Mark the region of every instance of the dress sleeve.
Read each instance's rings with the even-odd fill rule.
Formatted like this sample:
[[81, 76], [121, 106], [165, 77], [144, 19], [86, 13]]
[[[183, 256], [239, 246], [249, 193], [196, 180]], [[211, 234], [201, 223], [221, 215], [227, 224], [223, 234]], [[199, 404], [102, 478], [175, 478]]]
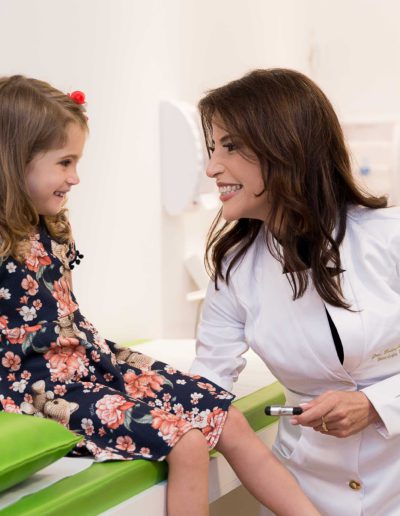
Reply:
[[230, 392], [233, 382], [237, 380], [239, 374], [246, 365], [246, 361], [241, 355], [247, 351], [249, 347], [245, 340], [245, 311], [234, 294], [232, 285], [227, 286], [222, 280], [218, 284], [219, 291], [215, 289], [214, 281], [211, 281], [207, 291], [201, 321], [199, 326], [196, 347], [196, 357], [191, 368], [191, 373], [202, 375]]
[[361, 390], [368, 398], [378, 413], [381, 419], [383, 424], [380, 423], [376, 425], [377, 430], [383, 437], [388, 438], [400, 435], [400, 374], [395, 375], [371, 385]]

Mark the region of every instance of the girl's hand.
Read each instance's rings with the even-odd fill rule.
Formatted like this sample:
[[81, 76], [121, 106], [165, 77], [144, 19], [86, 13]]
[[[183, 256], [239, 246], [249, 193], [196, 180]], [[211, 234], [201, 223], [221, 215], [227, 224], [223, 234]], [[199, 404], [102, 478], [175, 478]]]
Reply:
[[347, 437], [361, 431], [372, 423], [376, 423], [381, 421], [380, 417], [366, 395], [362, 392], [328, 391], [309, 402], [301, 405], [304, 412], [299, 416], [294, 417], [289, 421], [295, 425], [299, 424], [305, 426], [312, 427], [317, 431], [340, 438]]

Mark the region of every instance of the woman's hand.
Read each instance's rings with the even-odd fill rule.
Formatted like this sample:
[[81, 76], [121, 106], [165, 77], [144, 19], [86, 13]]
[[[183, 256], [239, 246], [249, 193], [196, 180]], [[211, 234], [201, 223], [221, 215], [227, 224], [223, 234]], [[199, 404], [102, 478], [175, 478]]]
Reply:
[[381, 421], [380, 417], [366, 395], [362, 392], [334, 391], [328, 391], [309, 402], [301, 405], [303, 409], [303, 414], [292, 418], [291, 423], [305, 426], [312, 427], [317, 431], [340, 438], [347, 437], [361, 431], [372, 423], [376, 423]]

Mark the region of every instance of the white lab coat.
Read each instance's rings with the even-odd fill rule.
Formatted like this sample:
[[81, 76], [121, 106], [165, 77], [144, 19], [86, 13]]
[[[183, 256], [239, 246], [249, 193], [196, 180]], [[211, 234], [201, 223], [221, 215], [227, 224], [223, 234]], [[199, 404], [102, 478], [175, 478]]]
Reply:
[[[301, 299], [293, 301], [291, 287], [281, 265], [267, 250], [263, 230], [239, 265], [235, 267], [229, 287], [220, 281], [218, 292], [210, 282], [198, 334], [197, 355], [190, 371], [209, 378], [229, 390], [247, 361], [241, 356], [250, 346], [262, 359], [287, 390], [287, 403], [296, 405], [329, 390], [364, 391], [383, 420], [383, 425], [371, 425], [358, 434], [342, 439], [319, 433], [310, 428], [290, 425], [289, 418], [281, 418], [274, 451], [296, 477], [306, 493], [325, 516], [400, 516], [400, 208], [379, 209], [353, 208], [349, 211], [346, 235], [341, 246], [342, 284], [345, 297], [352, 305], [353, 311], [326, 305], [340, 336], [344, 351], [344, 364], [339, 361], [330, 330], [324, 304], [312, 284]], [[353, 479], [361, 484], [361, 489], [355, 490], [348, 485]]]

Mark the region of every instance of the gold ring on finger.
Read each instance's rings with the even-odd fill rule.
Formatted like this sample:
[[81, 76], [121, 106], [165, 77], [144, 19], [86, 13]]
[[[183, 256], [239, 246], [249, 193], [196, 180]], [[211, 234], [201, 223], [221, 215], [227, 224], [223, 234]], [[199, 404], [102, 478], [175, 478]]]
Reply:
[[326, 423], [324, 419], [324, 416], [321, 416], [322, 424], [321, 422], [322, 431], [324, 432], [328, 432], [329, 430]]

